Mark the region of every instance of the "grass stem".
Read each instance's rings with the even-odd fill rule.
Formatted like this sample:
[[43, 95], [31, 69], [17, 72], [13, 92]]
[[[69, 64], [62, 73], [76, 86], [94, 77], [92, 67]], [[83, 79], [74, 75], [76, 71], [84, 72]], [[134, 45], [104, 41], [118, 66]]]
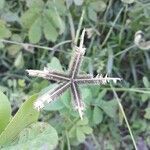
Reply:
[[126, 124], [131, 137], [135, 150], [138, 150], [135, 140], [134, 136], [133, 135], [132, 131], [127, 118], [125, 112], [121, 103], [117, 94], [112, 85], [111, 86], [112, 90], [117, 101], [122, 114], [124, 118]]

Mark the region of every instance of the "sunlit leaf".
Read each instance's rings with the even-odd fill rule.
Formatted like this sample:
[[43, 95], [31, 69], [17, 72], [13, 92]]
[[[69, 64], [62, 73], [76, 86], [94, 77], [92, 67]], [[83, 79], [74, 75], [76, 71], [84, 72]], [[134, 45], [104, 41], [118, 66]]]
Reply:
[[39, 114], [39, 112], [38, 111], [34, 109], [33, 103], [34, 103], [37, 97], [37, 95], [33, 95], [33, 96], [26, 100], [22, 105], [16, 114], [12, 119], [8, 125], [6, 126], [5, 130], [1, 133], [0, 138], [0, 146], [4, 146], [3, 145], [11, 143], [22, 130], [26, 127], [32, 123], [37, 121]]
[[56, 130], [51, 126], [47, 123], [41, 122], [36, 122], [38, 123], [34, 123], [29, 126], [22, 131], [21, 132], [19, 135], [19, 136], [15, 142], [14, 143], [16, 144], [9, 147], [7, 147], [11, 149], [15, 149], [28, 150], [26, 149], [38, 150], [45, 149], [52, 150], [57, 146], [58, 140], [58, 136]]
[[11, 108], [10, 101], [9, 103], [7, 96], [6, 98], [6, 94], [5, 96], [0, 90], [0, 135], [1, 133], [5, 128], [9, 122], [11, 118]]

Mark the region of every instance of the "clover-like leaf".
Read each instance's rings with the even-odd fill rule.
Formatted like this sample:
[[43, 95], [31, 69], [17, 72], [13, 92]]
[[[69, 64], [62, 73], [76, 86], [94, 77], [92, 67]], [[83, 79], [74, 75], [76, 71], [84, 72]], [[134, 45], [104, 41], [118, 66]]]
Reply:
[[58, 33], [56, 29], [53, 25], [50, 20], [46, 19], [48, 18], [46, 17], [44, 18], [43, 19], [43, 28], [44, 34], [46, 39], [51, 41], [54, 42], [55, 42], [58, 36]]
[[36, 43], [40, 41], [42, 35], [41, 22], [41, 18], [37, 18], [39, 19], [36, 19], [32, 25], [29, 30], [29, 39], [32, 43]]

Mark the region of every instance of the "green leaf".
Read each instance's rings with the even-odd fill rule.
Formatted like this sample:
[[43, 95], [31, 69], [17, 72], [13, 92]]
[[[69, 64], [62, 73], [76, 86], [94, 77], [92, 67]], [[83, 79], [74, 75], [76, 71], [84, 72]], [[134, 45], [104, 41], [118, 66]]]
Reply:
[[60, 62], [58, 58], [54, 57], [53, 56], [51, 62], [47, 64], [47, 67], [50, 69], [55, 70], [61, 72], [63, 72], [63, 70]]
[[20, 52], [17, 56], [15, 60], [14, 65], [17, 69], [19, 69], [23, 68], [24, 64], [24, 60], [22, 52]]
[[103, 118], [103, 114], [102, 110], [98, 107], [96, 107], [98, 106], [94, 107], [93, 114], [93, 122], [94, 124], [98, 124], [102, 122]]
[[97, 14], [98, 12], [102, 12], [105, 11], [106, 7], [106, 6], [105, 2], [101, 1], [95, 1], [90, 3], [89, 2], [88, 11], [88, 15], [91, 20], [95, 22], [97, 21]]
[[100, 100], [98, 105], [109, 117], [114, 118], [116, 117], [116, 113], [118, 106], [117, 101], [116, 100], [106, 101], [101, 100], [101, 102]]
[[70, 138], [74, 138], [76, 135], [76, 127], [74, 125], [69, 132], [69, 136]]
[[92, 128], [88, 126], [82, 126], [84, 127], [80, 127], [81, 131], [86, 134], [91, 134], [92, 132]]
[[143, 78], [143, 82], [145, 87], [148, 88], [150, 87], [150, 83], [147, 77], [145, 75]]
[[150, 121], [150, 107], [145, 109], [145, 113], [144, 118], [149, 119]]
[[[47, 5], [50, 9], [54, 10], [54, 8], [56, 13], [56, 10], [58, 14], [59, 13], [61, 15], [66, 15], [67, 14], [67, 10], [66, 3], [64, 0], [60, 0], [50, 1], [51, 0], [47, 1]], [[55, 5], [55, 9], [54, 7]]]
[[77, 128], [76, 131], [76, 135], [78, 142], [81, 142], [79, 143], [84, 142], [85, 138], [85, 136], [81, 129], [82, 128]]
[[31, 26], [35, 21], [36, 20], [37, 20], [41, 14], [41, 9], [36, 7], [35, 7], [31, 9], [30, 9], [23, 14], [21, 18], [21, 20], [23, 27], [27, 28], [28, 30]]
[[64, 108], [64, 104], [61, 102], [63, 101], [57, 100], [54, 101], [45, 105], [45, 107], [43, 109], [47, 111], [53, 111], [60, 110]]
[[101, 1], [94, 1], [96, 2], [92, 2], [91, 1], [90, 6], [93, 10], [97, 12], [101, 12], [105, 11], [106, 7], [106, 6], [105, 2]]
[[41, 18], [39, 18], [36, 20], [35, 21], [32, 25], [29, 30], [29, 38], [30, 42], [35, 43], [39, 42], [41, 38], [42, 34], [41, 23]]
[[6, 94], [5, 96], [0, 90], [0, 135], [1, 133], [5, 128], [9, 122], [11, 118], [11, 106], [9, 101], [7, 97], [6, 98]]
[[13, 57], [16, 57], [17, 53], [21, 50], [22, 46], [18, 45], [11, 45], [7, 47], [8, 53], [10, 55]]
[[18, 139], [16, 141], [15, 145], [10, 147], [10, 148], [15, 150], [16, 149], [26, 150], [28, 149], [37, 150], [46, 149], [51, 150], [55, 149], [58, 143], [58, 136], [56, 131], [52, 126], [47, 123], [41, 122], [36, 122], [38, 123], [34, 123], [29, 126], [22, 131], [21, 132], [19, 135]]
[[37, 121], [39, 114], [39, 112], [38, 111], [34, 109], [33, 103], [34, 103], [37, 97], [37, 95], [34, 95], [29, 98], [29, 99], [24, 102], [16, 114], [12, 119], [3, 132], [1, 133], [0, 138], [0, 146], [4, 146], [3, 145], [11, 143], [16, 137], [24, 128], [32, 123]]
[[69, 92], [71, 91], [67, 90], [61, 95], [60, 100], [61, 102], [62, 100], [63, 105], [68, 108], [70, 108], [70, 103], [71, 99], [70, 94]]
[[6, 23], [4, 21], [0, 20], [0, 36], [1, 40], [3, 38], [8, 38], [12, 35], [11, 34], [10, 30], [6, 27]]
[[92, 8], [88, 7], [88, 15], [91, 20], [95, 22], [97, 21], [97, 14]]
[[83, 119], [78, 121], [77, 124], [79, 126], [87, 125], [88, 123], [88, 118], [84, 117]]
[[59, 29], [59, 34], [62, 34], [65, 30], [65, 24], [63, 20], [61, 18], [59, 14], [56, 10], [57, 9], [52, 8], [54, 9], [49, 9], [44, 11], [45, 15], [45, 16], [53, 26], [55, 29], [55, 27]]
[[90, 105], [92, 102], [93, 101], [92, 94], [91, 90], [88, 88], [81, 88], [81, 90], [82, 98], [87, 105]]
[[43, 26], [44, 34], [47, 40], [49, 40], [53, 42], [55, 42], [58, 36], [58, 33], [56, 29], [52, 24], [50, 20], [47, 19], [47, 17], [44, 17], [43, 20]]
[[[44, 108], [43, 109], [47, 111], [54, 111], [63, 109], [65, 107], [64, 102], [64, 100], [68, 99], [68, 91], [66, 94], [66, 92], [62, 95], [60, 96], [62, 97], [60, 97], [54, 101], [53, 101], [50, 103], [46, 104]], [[57, 87], [59, 85], [55, 84], [53, 84], [47, 87], [43, 90], [42, 91], [41, 93], [43, 94], [47, 92], [45, 91], [48, 91]]]

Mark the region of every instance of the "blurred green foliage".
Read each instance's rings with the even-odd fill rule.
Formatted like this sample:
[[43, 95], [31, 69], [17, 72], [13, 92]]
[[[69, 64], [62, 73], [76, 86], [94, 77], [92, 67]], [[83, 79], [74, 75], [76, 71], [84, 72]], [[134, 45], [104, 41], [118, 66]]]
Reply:
[[92, 74], [102, 73], [123, 78], [123, 82], [117, 84], [114, 88], [124, 108], [136, 141], [138, 148], [143, 147], [150, 149], [150, 58], [150, 53], [134, 46], [134, 35], [136, 31], [141, 30], [145, 33], [147, 40], [150, 36], [150, 0], [68, 0], [0, 0], [0, 39], [7, 39], [18, 42], [35, 44], [51, 48], [51, 50], [37, 48], [27, 47], [27, 45], [16, 45], [4, 42], [0, 42], [0, 92], [0, 122], [0, 145], [4, 149], [28, 149], [32, 147], [32, 149], [64, 149], [75, 149], [100, 150], [133, 149], [132, 141], [115, 97], [110, 86], [104, 86], [80, 87], [83, 99], [86, 105], [86, 110], [84, 119], [80, 120], [77, 112], [72, 108], [70, 91], [66, 91], [59, 99], [46, 106], [40, 114], [33, 109], [33, 103], [36, 99], [36, 93], [44, 93], [58, 84], [37, 78], [32, 78], [27, 76], [24, 69], [43, 69], [45, 65], [51, 69], [62, 71], [66, 71], [72, 52], [71, 43], [65, 42], [69, 40], [74, 41], [75, 30], [77, 31], [81, 15], [85, 11], [81, 28], [88, 28], [87, 36], [85, 40], [86, 54], [83, 62], [82, 69], [82, 73], [88, 72]]

